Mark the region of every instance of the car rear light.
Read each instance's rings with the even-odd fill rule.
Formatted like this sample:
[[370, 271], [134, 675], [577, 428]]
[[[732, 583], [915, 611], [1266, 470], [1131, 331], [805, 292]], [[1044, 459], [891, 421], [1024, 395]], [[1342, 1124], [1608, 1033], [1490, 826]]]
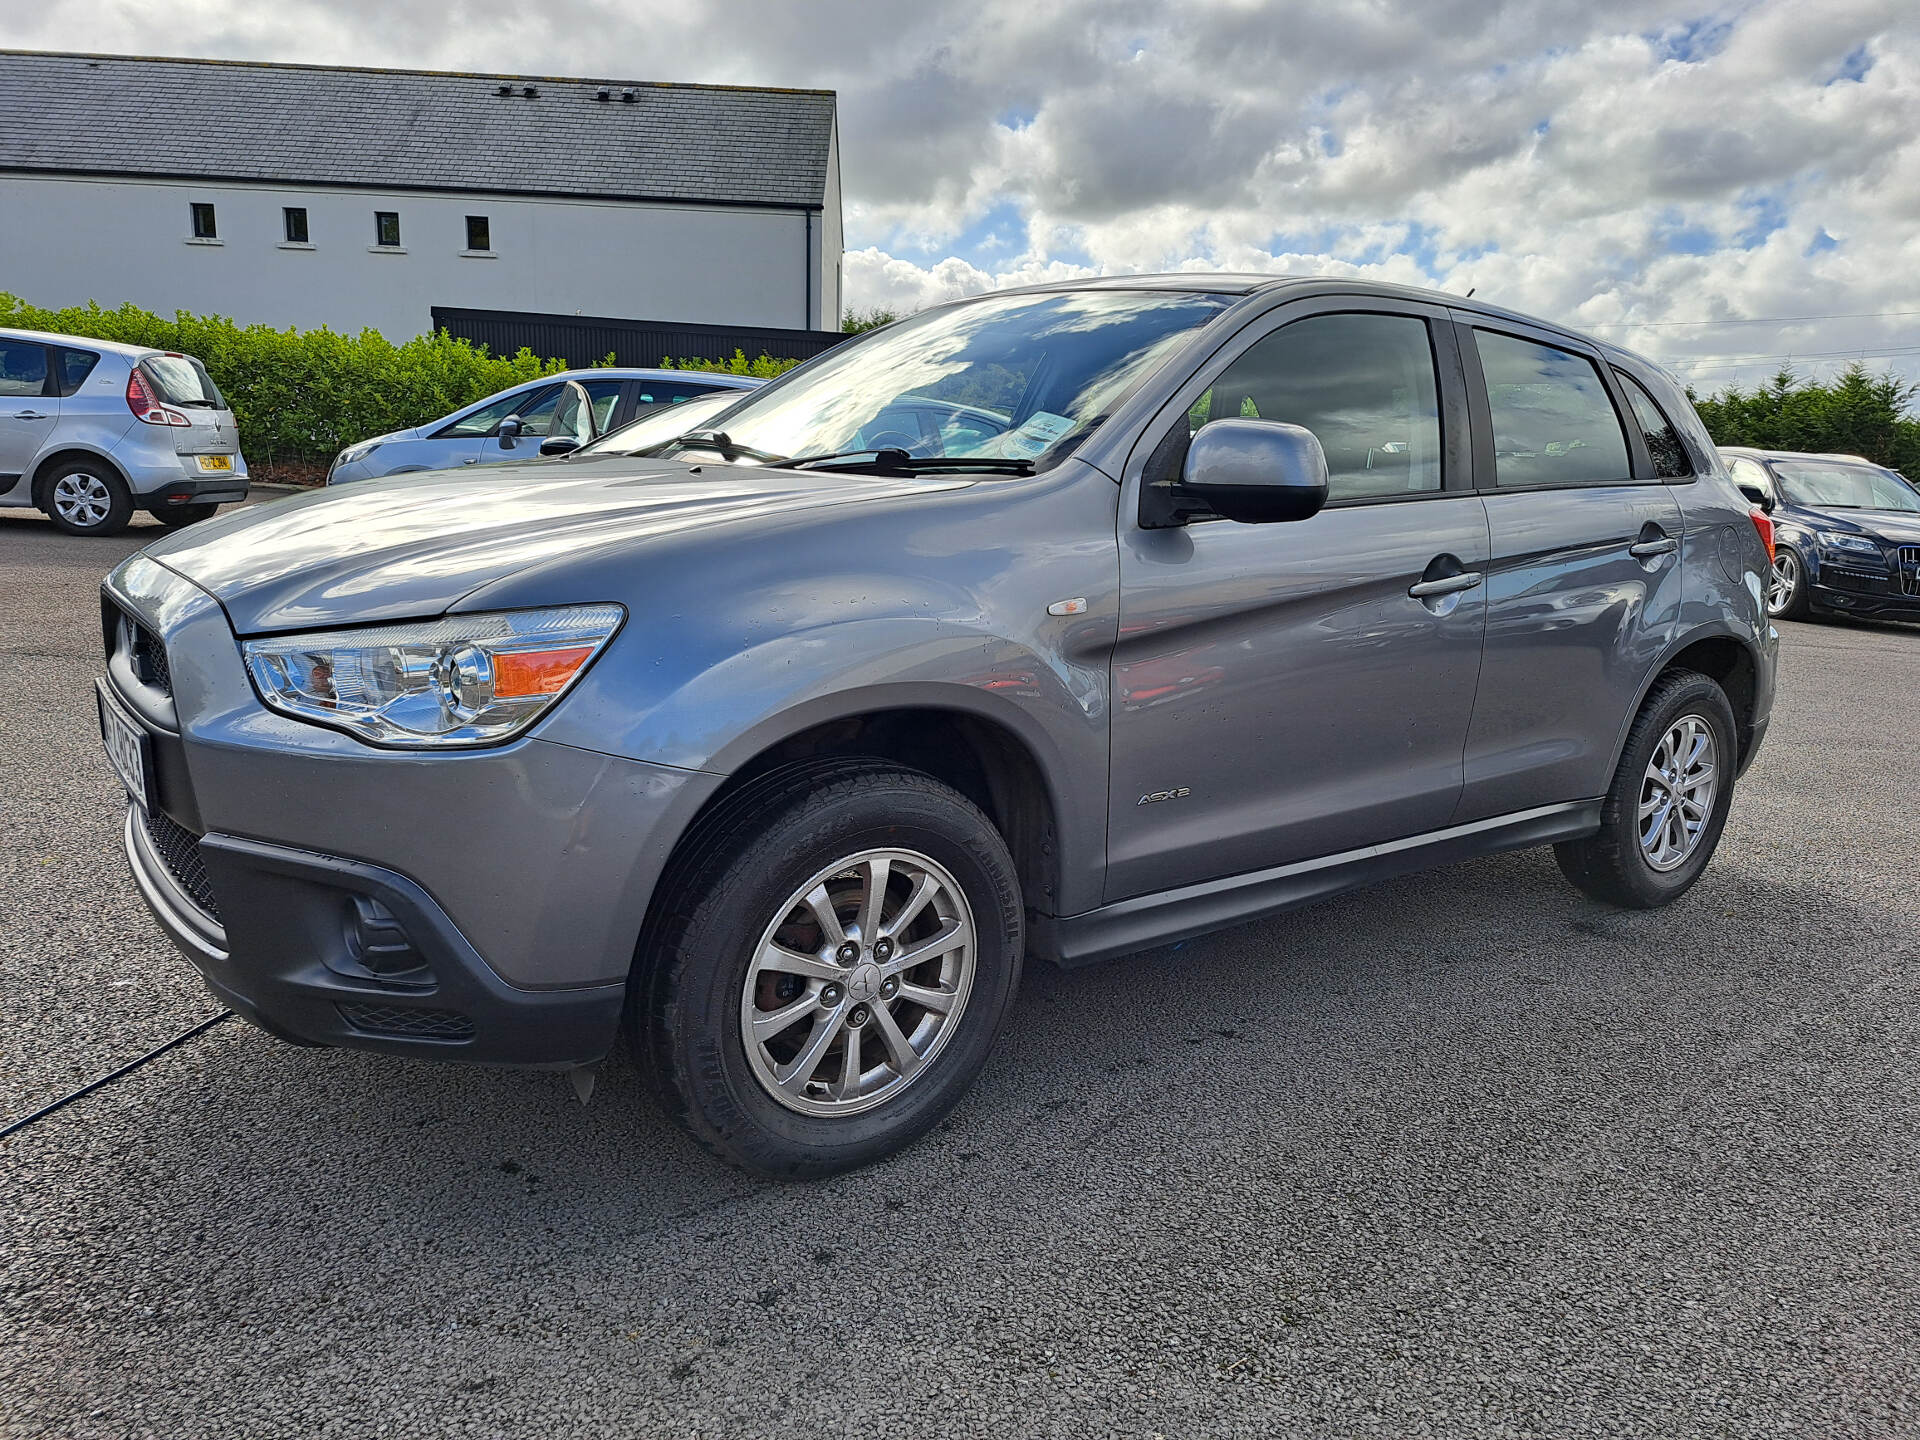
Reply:
[[1750, 518], [1764, 545], [1770, 566], [1773, 561], [1775, 553], [1774, 525], [1770, 517], [1758, 506], [1750, 508]]
[[136, 367], [130, 371], [125, 393], [126, 401], [131, 412], [140, 421], [150, 424], [189, 427], [192, 422], [185, 414], [160, 403], [141, 371]]

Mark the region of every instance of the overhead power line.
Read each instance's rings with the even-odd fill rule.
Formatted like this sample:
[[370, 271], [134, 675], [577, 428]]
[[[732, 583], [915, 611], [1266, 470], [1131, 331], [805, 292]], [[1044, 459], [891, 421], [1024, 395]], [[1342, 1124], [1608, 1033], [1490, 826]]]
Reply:
[[1920, 315], [1920, 310], [1897, 310], [1880, 312], [1860, 312], [1778, 317], [1755, 317], [1713, 320], [1640, 321], [1603, 322], [1597, 323], [1575, 322], [1575, 328], [1590, 330], [1628, 328], [1662, 328], [1686, 326], [1746, 325], [1765, 324], [1789, 324], [1828, 320], [1897, 318]]

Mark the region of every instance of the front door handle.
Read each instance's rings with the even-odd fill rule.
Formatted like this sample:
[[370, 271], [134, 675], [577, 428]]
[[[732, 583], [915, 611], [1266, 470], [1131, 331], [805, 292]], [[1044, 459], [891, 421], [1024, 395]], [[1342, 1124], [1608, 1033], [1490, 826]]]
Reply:
[[1629, 550], [1630, 555], [1638, 559], [1648, 559], [1675, 552], [1678, 548], [1678, 541], [1671, 537], [1663, 536], [1659, 538], [1642, 541], [1631, 546]]
[[1425, 599], [1468, 590], [1479, 586], [1483, 580], [1482, 572], [1469, 572], [1417, 582], [1410, 587], [1408, 593], [1411, 598]]
[[15, 412], [15, 418], [22, 420], [34, 420], [50, 418], [46, 413], [28, 410]]

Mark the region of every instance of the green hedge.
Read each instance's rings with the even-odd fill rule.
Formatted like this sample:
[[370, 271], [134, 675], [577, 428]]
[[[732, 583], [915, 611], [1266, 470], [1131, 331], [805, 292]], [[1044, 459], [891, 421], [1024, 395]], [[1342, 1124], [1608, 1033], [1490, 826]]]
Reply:
[[[128, 304], [109, 311], [96, 303], [50, 311], [0, 291], [0, 327], [31, 329], [121, 342], [192, 354], [203, 361], [234, 409], [248, 462], [257, 471], [327, 462], [340, 448], [370, 436], [423, 423], [514, 385], [568, 368], [564, 361], [541, 358], [525, 347], [509, 360], [443, 331], [394, 344], [371, 328], [351, 337], [325, 329], [306, 331], [237, 324], [228, 318], [178, 312], [169, 319]], [[770, 378], [797, 363], [735, 353], [731, 359], [663, 361], [668, 368], [705, 369]]]

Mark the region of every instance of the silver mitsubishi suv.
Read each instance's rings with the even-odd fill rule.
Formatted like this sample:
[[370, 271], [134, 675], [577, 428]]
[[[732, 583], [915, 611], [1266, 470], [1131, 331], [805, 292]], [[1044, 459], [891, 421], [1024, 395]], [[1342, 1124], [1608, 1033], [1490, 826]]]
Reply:
[[1571, 883], [1609, 905], [1656, 908], [1684, 896], [1714, 855], [1738, 780], [1767, 731], [1778, 641], [1765, 612], [1771, 522], [1740, 494], [1677, 383], [1653, 364], [1554, 325], [1439, 293], [1343, 281], [1187, 275], [1086, 281], [978, 297], [923, 313], [822, 354], [646, 457], [590, 453], [492, 478], [445, 472], [374, 481], [238, 513], [160, 540], [107, 578], [100, 725], [128, 795], [124, 839], [135, 885], [221, 1001], [287, 1041], [459, 1060], [590, 1068], [624, 1029], [663, 1106], [712, 1153], [764, 1176], [818, 1176], [893, 1152], [950, 1112], [1007, 1023], [1026, 955], [1072, 966], [1193, 936], [1414, 869], [1549, 843]]
[[113, 535], [125, 529], [136, 509], [144, 509], [172, 529], [207, 518], [222, 504], [246, 498], [248, 478], [233, 412], [201, 362], [192, 356], [99, 340], [29, 331], [0, 330], [0, 506], [40, 508], [63, 530], [78, 535]]

